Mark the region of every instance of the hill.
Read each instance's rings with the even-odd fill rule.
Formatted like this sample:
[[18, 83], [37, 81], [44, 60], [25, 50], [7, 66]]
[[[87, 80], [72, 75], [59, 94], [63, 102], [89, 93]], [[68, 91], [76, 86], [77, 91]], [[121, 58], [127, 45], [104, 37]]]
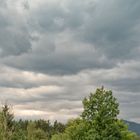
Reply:
[[137, 133], [139, 136], [140, 134], [140, 124], [135, 122], [127, 121], [125, 119], [125, 123], [127, 123], [129, 128], [129, 130], [130, 130]]

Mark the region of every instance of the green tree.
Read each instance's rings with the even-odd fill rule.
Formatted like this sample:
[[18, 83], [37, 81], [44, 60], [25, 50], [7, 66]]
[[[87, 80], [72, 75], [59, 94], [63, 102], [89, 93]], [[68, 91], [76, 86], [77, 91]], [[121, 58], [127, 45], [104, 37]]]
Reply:
[[48, 140], [46, 133], [42, 130], [36, 127], [36, 126], [35, 122], [31, 122], [33, 121], [29, 122], [28, 126], [27, 127], [27, 140]]
[[114, 97], [113, 96], [112, 91], [109, 90], [109, 91], [104, 90], [104, 88], [98, 88], [95, 93], [91, 93], [89, 97], [84, 99], [83, 102], [84, 110], [82, 114], [82, 117], [89, 125], [90, 126], [85, 139], [90, 140], [131, 140], [134, 138], [134, 134], [128, 131], [128, 129], [126, 128], [124, 123], [119, 121], [117, 118], [117, 116], [119, 113], [119, 108], [118, 110], [119, 105], [116, 98]]
[[66, 130], [65, 131], [66, 134], [68, 134], [71, 140], [84, 140], [85, 136], [85, 133], [87, 129], [87, 125], [86, 124], [82, 119], [78, 118], [77, 119], [73, 119], [68, 121]]
[[133, 140], [140, 140], [140, 137], [138, 136]]
[[53, 130], [54, 132], [52, 133], [63, 133], [65, 129], [65, 125], [61, 123], [56, 120], [56, 122], [55, 120], [53, 126]]
[[42, 132], [45, 132], [47, 138], [50, 140], [53, 132], [53, 129], [51, 124], [49, 120], [45, 121], [47, 120], [43, 120], [41, 119], [39, 120], [38, 120], [34, 122], [36, 126], [36, 128], [42, 130]]
[[11, 107], [6, 104], [4, 106], [3, 104], [0, 114], [0, 139], [3, 140], [11, 140], [14, 130], [14, 122], [13, 124], [14, 120], [13, 122], [14, 117], [13, 113], [11, 111]]
[[85, 123], [82, 119], [78, 118], [77, 119], [73, 119], [69, 120], [66, 126], [66, 128], [64, 132], [65, 133], [60, 133], [53, 135], [52, 140], [85, 140], [85, 135], [88, 129], [88, 125], [87, 127], [86, 122]]
[[21, 119], [18, 121], [14, 121], [14, 130], [13, 135], [11, 139], [12, 140], [27, 140], [27, 130], [26, 132], [27, 128], [28, 127], [24, 128], [25, 127], [24, 122], [26, 122], [21, 120]]
[[60, 133], [58, 134], [54, 134], [51, 139], [52, 140], [71, 140], [71, 139], [68, 134], [64, 133]]

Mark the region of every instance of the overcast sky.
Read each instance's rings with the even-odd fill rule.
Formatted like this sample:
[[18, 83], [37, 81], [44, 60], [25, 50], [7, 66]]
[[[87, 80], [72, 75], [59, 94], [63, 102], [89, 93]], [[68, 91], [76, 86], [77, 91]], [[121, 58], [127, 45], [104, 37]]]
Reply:
[[113, 90], [114, 96], [117, 97], [120, 104], [120, 117], [131, 121], [140, 122], [140, 36], [140, 0], [74, 0], [0, 0], [0, 99], [2, 103], [6, 101], [13, 105], [16, 118], [43, 119], [58, 120], [63, 122], [70, 118], [75, 117], [81, 113], [82, 109], [82, 99], [90, 94], [90, 92], [94, 92], [97, 87], [104, 85], [105, 88]]

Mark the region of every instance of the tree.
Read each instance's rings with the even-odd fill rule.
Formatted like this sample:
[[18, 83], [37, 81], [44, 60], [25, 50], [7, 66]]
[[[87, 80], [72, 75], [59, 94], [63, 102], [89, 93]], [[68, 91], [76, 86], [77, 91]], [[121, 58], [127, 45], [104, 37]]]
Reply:
[[13, 135], [11, 139], [12, 140], [27, 140], [27, 130], [26, 132], [27, 128], [27, 122], [29, 121], [24, 121], [20, 119], [19, 121], [15, 120], [14, 121], [14, 130]]
[[83, 102], [84, 110], [82, 114], [82, 117], [89, 125], [90, 126], [85, 139], [90, 140], [132, 140], [134, 136], [134, 134], [128, 131], [128, 130], [123, 122], [120, 122], [117, 118], [118, 113], [119, 115], [119, 108], [118, 110], [119, 105], [116, 98], [112, 96], [112, 91], [105, 91], [104, 88], [98, 88], [95, 93], [91, 93], [89, 97], [84, 99]]
[[52, 133], [63, 133], [65, 129], [65, 125], [61, 123], [56, 120], [55, 119], [53, 126], [53, 130], [54, 132]]
[[138, 136], [133, 140], [140, 140], [140, 137]]
[[13, 125], [14, 120], [13, 122], [14, 116], [12, 112], [11, 114], [11, 110], [10, 106], [9, 106], [6, 104], [2, 106], [2, 109], [0, 113], [0, 136], [2, 139], [3, 140], [11, 140], [14, 130], [14, 123]]
[[46, 133], [41, 129], [36, 127], [36, 126], [35, 122], [31, 122], [33, 121], [29, 122], [28, 126], [27, 127], [27, 140], [48, 140]]
[[45, 121], [47, 120], [43, 120], [42, 119], [35, 121], [36, 128], [42, 130], [44, 133], [45, 131], [46, 137], [50, 140], [51, 138], [51, 136], [53, 132], [53, 129], [49, 120]]
[[75, 119], [73, 119], [69, 120], [66, 126], [67, 126], [64, 132], [65, 133], [60, 133], [53, 135], [52, 140], [85, 140], [85, 135], [84, 137], [86, 130], [87, 126], [85, 124], [83, 120], [79, 118]]
[[89, 121], [93, 122], [93, 120], [97, 119], [98, 122], [107, 121], [107, 122], [111, 121], [112, 123], [112, 121], [117, 119], [117, 115], [119, 114], [119, 110], [118, 108], [119, 104], [117, 103], [117, 99], [112, 95], [112, 91], [105, 91], [102, 87], [101, 89], [97, 89], [94, 95], [92, 92], [89, 97], [90, 98], [85, 98], [83, 101], [84, 110], [82, 114], [83, 119]]
[[60, 133], [58, 134], [54, 134], [51, 139], [52, 140], [71, 140], [68, 134], [64, 133]]

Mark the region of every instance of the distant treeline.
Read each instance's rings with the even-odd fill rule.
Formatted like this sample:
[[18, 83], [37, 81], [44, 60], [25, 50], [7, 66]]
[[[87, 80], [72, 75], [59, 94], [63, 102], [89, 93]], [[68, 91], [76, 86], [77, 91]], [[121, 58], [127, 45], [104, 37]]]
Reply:
[[88, 97], [83, 100], [83, 106], [84, 110], [79, 117], [79, 118], [68, 120], [69, 121], [65, 124], [59, 123], [61, 122], [56, 121], [52, 124], [49, 120], [23, 120], [21, 119], [17, 121], [14, 119], [14, 115], [11, 111], [11, 110], [10, 106], [6, 104], [1, 107], [0, 116], [0, 140], [140, 140], [140, 138], [133, 132], [129, 131], [127, 125], [121, 120], [117, 118], [117, 117], [119, 113], [119, 108], [118, 110], [119, 105], [116, 98], [115, 97], [114, 98], [111, 90], [107, 91], [102, 87], [103, 88], [99, 88], [94, 92], [96, 93], [91, 93]]

